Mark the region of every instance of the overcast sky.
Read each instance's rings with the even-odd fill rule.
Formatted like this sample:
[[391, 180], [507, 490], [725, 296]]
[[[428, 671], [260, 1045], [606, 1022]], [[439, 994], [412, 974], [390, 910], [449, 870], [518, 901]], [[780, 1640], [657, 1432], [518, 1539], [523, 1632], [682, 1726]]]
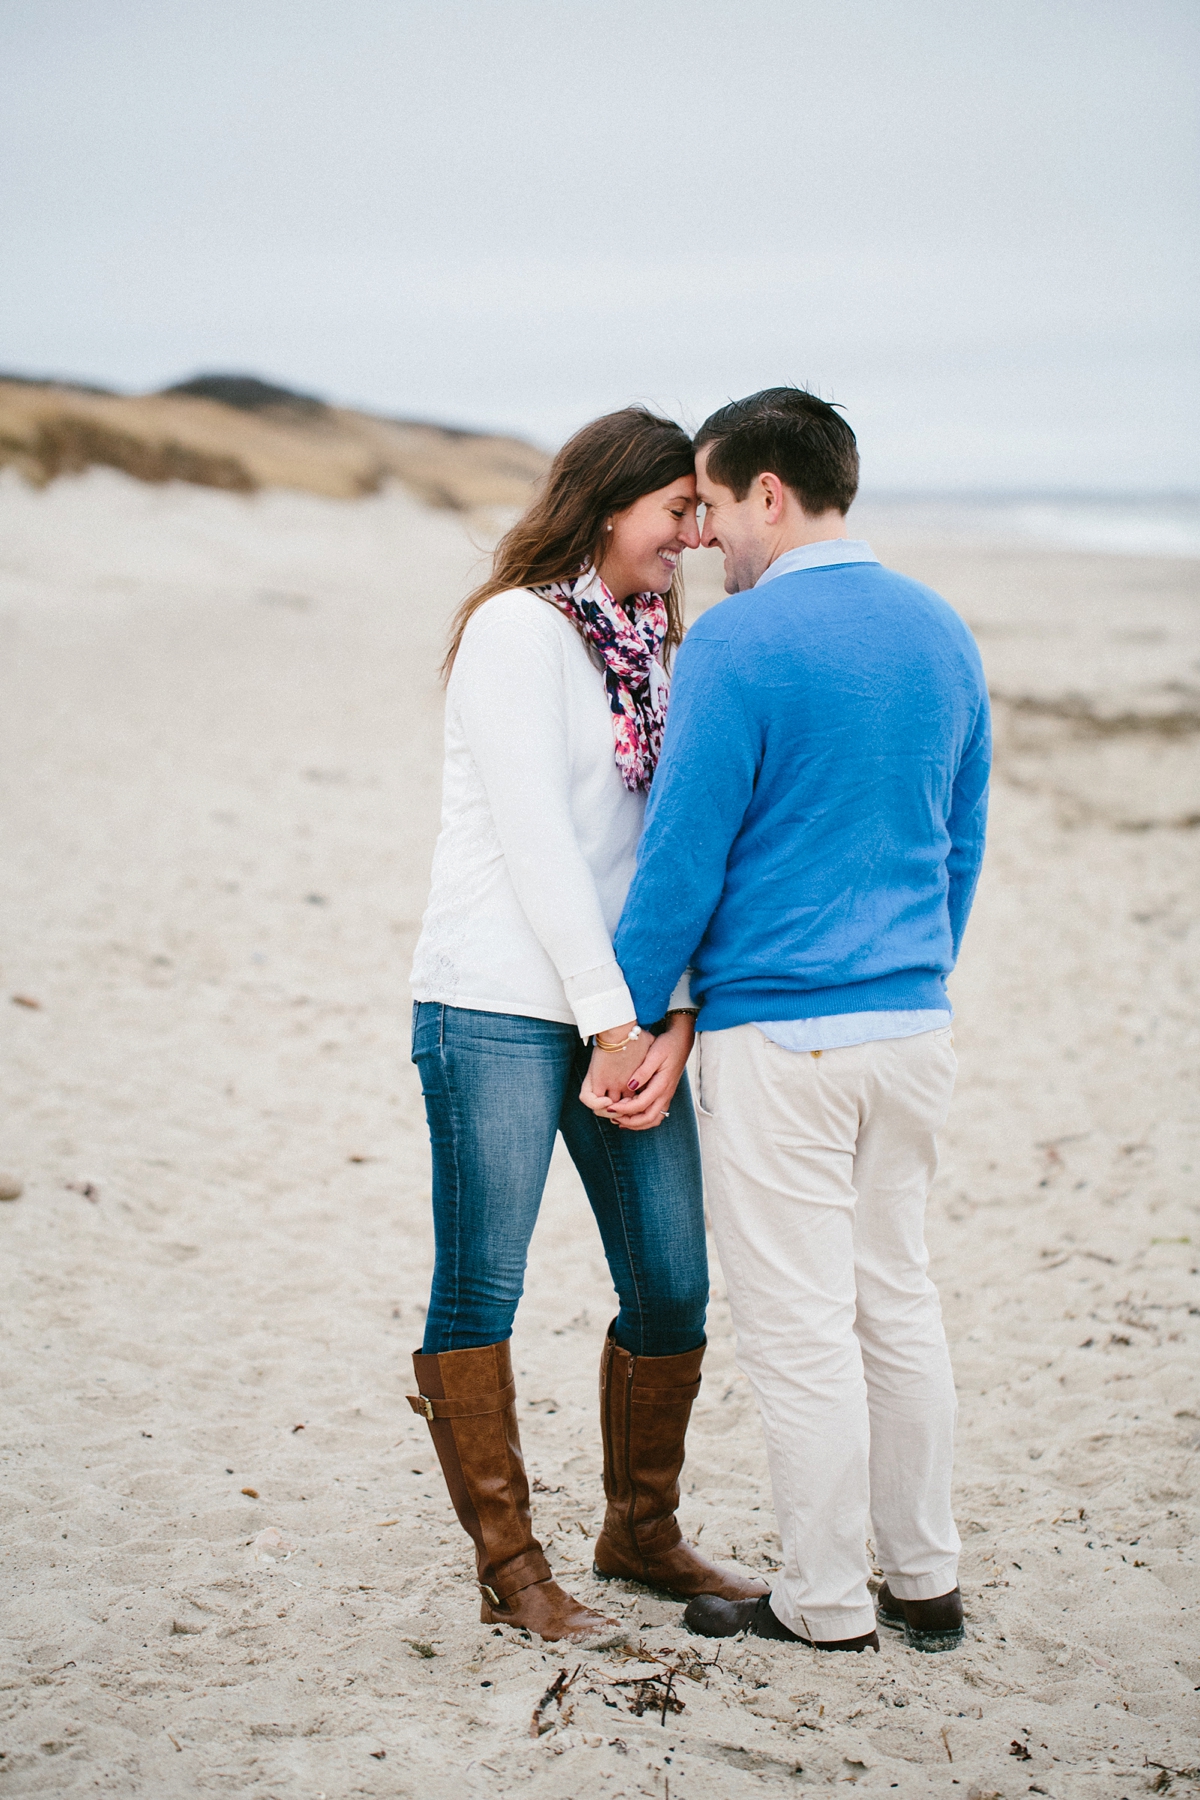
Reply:
[[842, 403], [861, 440], [868, 488], [1200, 489], [1200, 9], [1194, 0], [472, 0], [0, 0], [0, 366], [147, 389], [201, 370], [245, 370], [387, 412], [516, 430], [553, 444], [592, 414], [641, 398], [697, 423], [715, 404], [765, 385], [797, 380]]

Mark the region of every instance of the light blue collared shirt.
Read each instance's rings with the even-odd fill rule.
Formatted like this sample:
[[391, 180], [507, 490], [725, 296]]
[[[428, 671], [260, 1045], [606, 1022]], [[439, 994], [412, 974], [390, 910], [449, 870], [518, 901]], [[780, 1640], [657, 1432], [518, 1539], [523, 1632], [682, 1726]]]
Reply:
[[[947, 1027], [953, 1018], [949, 1008], [942, 1010], [917, 1010], [890, 1012], [863, 1012], [786, 1021], [755, 1021], [756, 1027], [772, 1042], [789, 1051], [808, 1052], [855, 1046], [868, 1042], [907, 1037]], [[760, 587], [777, 577], [801, 570], [842, 564], [879, 562], [867, 542], [860, 540], [836, 539], [809, 544], [787, 551], [769, 565], [754, 586]]]
[[754, 585], [760, 587], [779, 576], [809, 568], [858, 563], [878, 563], [878, 559], [864, 540], [835, 539], [809, 544], [784, 552], [766, 569]]

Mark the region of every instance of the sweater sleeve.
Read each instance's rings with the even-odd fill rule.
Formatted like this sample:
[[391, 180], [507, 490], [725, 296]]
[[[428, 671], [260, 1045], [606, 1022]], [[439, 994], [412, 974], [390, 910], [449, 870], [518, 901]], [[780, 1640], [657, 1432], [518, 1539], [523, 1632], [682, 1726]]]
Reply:
[[570, 756], [561, 641], [551, 619], [546, 626], [508, 614], [495, 619], [484, 612], [472, 620], [459, 649], [452, 677], [453, 694], [466, 740], [482, 780], [510, 880], [531, 927], [558, 972], [582, 1036], [625, 1023], [635, 1017], [631, 995], [615, 957], [591, 871], [579, 847], [570, 808], [569, 785]]
[[634, 998], [638, 1020], [653, 1023], [666, 1011], [672, 992], [700, 943], [723, 890], [729, 853], [752, 796], [760, 757], [757, 735], [752, 731], [728, 645], [693, 633], [686, 639], [677, 658], [662, 754], [654, 777], [635, 874], [617, 930], [614, 948]]
[[947, 860], [948, 886], [947, 900], [952, 936], [953, 957], [957, 961], [979, 876], [984, 851], [991, 758], [991, 718], [986, 690], [982, 692], [975, 724], [955, 778], [948, 821], [951, 846]]

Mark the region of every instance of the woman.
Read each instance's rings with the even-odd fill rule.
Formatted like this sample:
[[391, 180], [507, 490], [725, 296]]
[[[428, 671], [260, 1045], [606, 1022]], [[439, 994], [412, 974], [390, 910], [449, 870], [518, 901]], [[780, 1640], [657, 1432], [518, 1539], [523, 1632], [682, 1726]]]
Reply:
[[[610, 939], [626, 894], [665, 718], [667, 658], [682, 636], [679, 555], [698, 544], [692, 444], [679, 426], [632, 407], [589, 424], [556, 456], [541, 494], [496, 548], [492, 576], [461, 605], [449, 649], [443, 810], [429, 902], [415, 959], [413, 1057], [420, 1071], [432, 1145], [436, 1260], [423, 1347], [413, 1358], [418, 1394], [409, 1403], [427, 1418], [456, 1514], [475, 1544], [483, 1621], [523, 1627], [547, 1640], [593, 1636], [613, 1624], [560, 1589], [533, 1534], [508, 1344], [556, 1132], [561, 1131], [594, 1210], [620, 1306], [602, 1353], [600, 1398], [607, 1518], [595, 1548], [596, 1573], [638, 1580], [679, 1594], [747, 1598], [766, 1588], [715, 1568], [683, 1541], [675, 1516], [685, 1432], [703, 1360], [707, 1273], [698, 1142], [684, 1070], [694, 1028], [685, 982], [656, 1037], [640, 1034]], [[635, 1093], [653, 1084], [655, 1114], [624, 1130], [580, 1102], [594, 1038], [608, 1078]]]

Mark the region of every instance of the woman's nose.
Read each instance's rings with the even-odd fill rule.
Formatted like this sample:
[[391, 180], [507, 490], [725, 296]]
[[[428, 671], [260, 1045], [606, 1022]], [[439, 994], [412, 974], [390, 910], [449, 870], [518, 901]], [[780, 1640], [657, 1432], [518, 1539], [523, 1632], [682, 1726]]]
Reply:
[[695, 512], [682, 522], [679, 535], [686, 547], [693, 549], [699, 548], [701, 543], [701, 535]]

